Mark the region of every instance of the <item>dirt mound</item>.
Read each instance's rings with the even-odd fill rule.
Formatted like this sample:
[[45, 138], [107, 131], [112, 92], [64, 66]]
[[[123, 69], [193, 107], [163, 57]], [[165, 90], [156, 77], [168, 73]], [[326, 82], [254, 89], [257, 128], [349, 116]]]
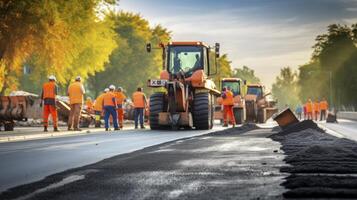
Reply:
[[295, 132], [297, 132], [308, 129], [313, 129], [322, 132], [324, 132], [325, 131], [318, 127], [318, 125], [311, 120], [305, 120], [295, 124], [294, 124], [288, 127], [280, 132], [279, 133], [279, 134], [284, 135]]

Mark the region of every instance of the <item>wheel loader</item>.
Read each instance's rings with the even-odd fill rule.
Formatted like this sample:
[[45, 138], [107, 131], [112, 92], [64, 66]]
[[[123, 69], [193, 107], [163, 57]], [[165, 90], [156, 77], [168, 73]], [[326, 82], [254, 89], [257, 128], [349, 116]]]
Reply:
[[[221, 81], [221, 90], [222, 92], [223, 88], [229, 87], [233, 93], [234, 97], [234, 102], [233, 113], [235, 118], [236, 124], [242, 124], [245, 120], [245, 102], [243, 96], [243, 86], [246, 84], [241, 79], [237, 78], [223, 78]], [[223, 121], [223, 117], [222, 104], [223, 100], [222, 97], [218, 97], [216, 103], [214, 116], [215, 120], [219, 120]]]
[[[154, 79], [148, 80], [148, 87], [163, 88], [163, 92], [157, 92], [150, 96], [149, 109], [149, 114], [150, 128], [154, 130], [163, 129], [178, 129], [185, 128], [189, 129], [194, 128], [198, 130], [205, 130], [213, 128], [213, 119], [215, 97], [220, 95], [220, 92], [210, 77], [214, 76], [217, 72], [217, 64], [216, 60], [219, 56], [219, 45], [217, 42], [214, 47], [208, 46], [202, 42], [195, 41], [191, 42], [170, 42], [167, 44], [160, 44], [159, 48], [162, 52], [163, 64], [163, 68], [160, 74], [160, 79]], [[151, 44], [147, 44], [146, 48], [149, 53], [152, 49]]]
[[271, 94], [269, 93], [265, 94], [264, 92], [264, 88], [262, 85], [258, 84], [248, 84], [247, 87], [247, 93], [245, 96], [246, 120], [246, 122], [260, 123], [264, 123], [274, 114], [278, 112], [278, 110], [275, 106], [276, 102], [269, 100], [268, 100], [267, 96]]

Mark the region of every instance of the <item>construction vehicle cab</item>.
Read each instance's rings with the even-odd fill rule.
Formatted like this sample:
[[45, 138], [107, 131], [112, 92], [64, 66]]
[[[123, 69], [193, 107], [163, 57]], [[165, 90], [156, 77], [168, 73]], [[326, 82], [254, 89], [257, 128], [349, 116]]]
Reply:
[[[215, 97], [220, 94], [210, 77], [216, 74], [217, 70], [216, 59], [219, 55], [219, 44], [216, 44], [213, 53], [212, 48], [201, 42], [171, 42], [165, 45], [162, 43], [158, 49], [162, 49], [163, 69], [160, 75], [160, 79], [154, 79], [148, 80], [148, 87], [161, 87], [165, 88], [165, 92], [154, 93], [150, 98], [149, 109], [150, 114], [149, 117], [151, 129], [180, 128], [212, 129], [213, 123], [213, 104]], [[150, 53], [152, 49], [151, 44], [147, 44], [147, 51]]]
[[246, 121], [249, 122], [265, 123], [267, 119], [268, 119], [274, 114], [278, 112], [278, 110], [275, 106], [275, 102], [271, 101], [266, 98], [270, 93], [265, 94], [263, 85], [258, 84], [248, 84], [247, 87], [247, 93], [245, 97], [246, 117]]
[[[245, 104], [243, 96], [243, 88], [245, 84], [241, 79], [237, 78], [223, 78], [221, 81], [221, 91], [225, 88], [230, 88], [234, 96], [234, 102], [233, 111], [236, 123], [237, 124], [242, 124], [245, 120]], [[214, 118], [217, 120], [223, 120], [222, 104], [223, 100], [222, 97], [218, 97], [215, 105], [215, 109]]]

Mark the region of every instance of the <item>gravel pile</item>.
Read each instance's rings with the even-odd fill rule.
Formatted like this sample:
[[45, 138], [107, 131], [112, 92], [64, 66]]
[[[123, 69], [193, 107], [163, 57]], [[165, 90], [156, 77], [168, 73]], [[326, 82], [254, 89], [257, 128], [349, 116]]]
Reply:
[[253, 123], [246, 123], [248, 124], [244, 124], [241, 126], [237, 126], [239, 127], [225, 129], [221, 131], [215, 132], [208, 134], [209, 135], [232, 135], [244, 133], [252, 130], [260, 128], [255, 124]]
[[281, 149], [285, 152], [286, 156], [285, 160], [290, 166], [281, 167], [281, 171], [291, 173], [283, 185], [290, 190], [285, 193], [283, 197], [290, 198], [357, 198], [357, 142], [342, 138], [337, 138], [326, 133], [312, 121], [303, 121], [276, 134], [269, 136], [274, 140], [279, 141], [282, 145]]

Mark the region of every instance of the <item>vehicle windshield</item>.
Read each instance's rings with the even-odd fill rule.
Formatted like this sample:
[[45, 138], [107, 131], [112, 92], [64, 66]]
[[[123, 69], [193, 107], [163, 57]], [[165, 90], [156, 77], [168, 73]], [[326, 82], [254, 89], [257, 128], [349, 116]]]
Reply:
[[196, 46], [171, 46], [169, 47], [168, 58], [168, 69], [169, 73], [175, 74], [181, 71], [182, 70], [185, 74], [186, 76], [190, 76], [195, 71], [199, 69], [203, 69], [202, 57], [203, 49], [202, 47]]
[[228, 88], [228, 86], [233, 93], [234, 95], [235, 96], [240, 94], [240, 83], [235, 81], [234, 82], [232, 81], [224, 81], [222, 84], [223, 87], [221, 88]]
[[248, 87], [247, 94], [257, 95], [258, 97], [261, 96], [262, 96], [262, 88], [260, 87]]

